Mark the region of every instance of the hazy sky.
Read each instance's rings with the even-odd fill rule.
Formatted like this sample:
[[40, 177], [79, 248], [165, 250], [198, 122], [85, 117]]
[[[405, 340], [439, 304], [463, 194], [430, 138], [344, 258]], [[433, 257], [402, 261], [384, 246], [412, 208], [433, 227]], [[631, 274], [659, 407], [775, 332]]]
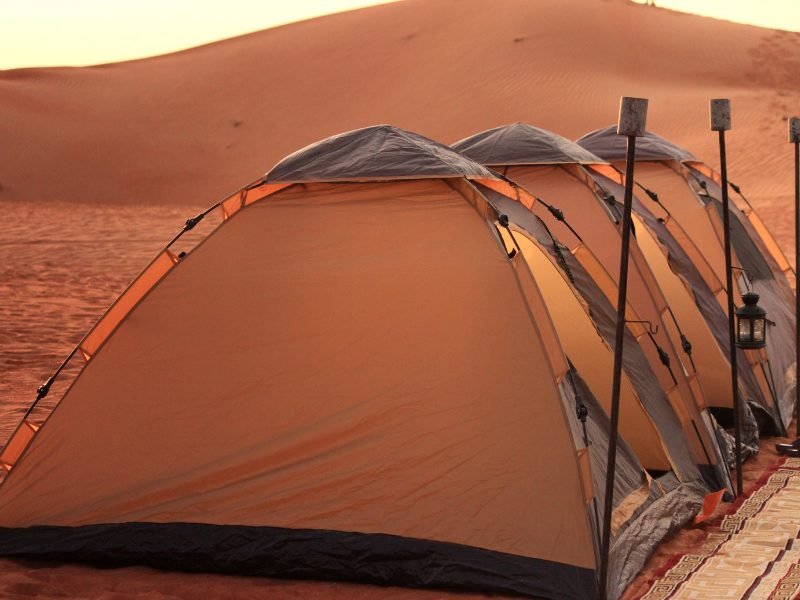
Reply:
[[[34, 66], [81, 65], [104, 63], [156, 55], [320, 15], [381, 3], [389, 0], [0, 0], [0, 69]], [[800, 0], [656, 0], [656, 5], [762, 26], [800, 31]]]
[[[800, 0], [655, 0], [655, 5], [676, 10], [765, 27], [796, 31], [800, 31]], [[644, 4], [646, 0], [634, 0]]]

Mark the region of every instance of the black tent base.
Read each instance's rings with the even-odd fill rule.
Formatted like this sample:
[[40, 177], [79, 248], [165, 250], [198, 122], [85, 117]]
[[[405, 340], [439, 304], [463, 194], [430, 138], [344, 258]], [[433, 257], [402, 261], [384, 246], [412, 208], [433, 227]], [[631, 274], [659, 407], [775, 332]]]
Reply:
[[104, 567], [142, 565], [164, 570], [250, 575], [280, 578], [336, 581], [419, 588], [433, 588], [502, 594], [558, 600], [591, 600], [598, 597], [594, 570], [456, 544], [382, 534], [369, 534], [322, 530], [182, 523], [124, 523], [66, 527], [0, 528], [0, 556], [84, 563]]

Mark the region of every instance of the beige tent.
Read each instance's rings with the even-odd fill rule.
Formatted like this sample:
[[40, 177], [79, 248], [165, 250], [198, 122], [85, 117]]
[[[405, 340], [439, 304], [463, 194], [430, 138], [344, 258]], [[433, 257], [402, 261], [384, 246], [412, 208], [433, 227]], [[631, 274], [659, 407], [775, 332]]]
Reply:
[[[528, 209], [543, 220], [552, 232], [587, 269], [609, 302], [616, 302], [620, 244], [619, 223], [622, 209], [597, 182], [591, 166], [604, 164], [602, 160], [561, 136], [521, 123], [517, 123], [482, 132], [456, 143], [453, 147], [476, 161], [494, 168], [533, 196]], [[629, 301], [626, 315], [640, 351], [646, 356], [651, 369], [677, 414], [695, 459], [713, 487], [729, 487], [729, 477], [713, 421], [707, 411], [707, 401], [696, 366], [691, 357], [678, 349], [685, 336], [660, 287], [656, 275], [635, 240], [632, 245], [629, 278]], [[712, 384], [716, 371], [724, 362], [712, 336], [707, 332], [709, 346], [716, 352], [699, 361]], [[585, 352], [584, 363], [595, 360], [588, 349], [576, 340], [574, 353], [567, 351], [571, 358]], [[609, 402], [610, 390], [595, 388], [597, 397]], [[598, 302], [597, 295], [585, 292], [585, 301], [591, 305]], [[654, 392], [642, 389], [639, 397], [646, 397]], [[613, 344], [613, 333], [606, 342]]]
[[[761, 297], [760, 304], [766, 308], [771, 324], [766, 350], [741, 351], [740, 376], [744, 378], [742, 390], [762, 429], [775, 433], [783, 433], [792, 418], [795, 380], [794, 301], [791, 287], [794, 277], [786, 259], [756, 213], [737, 189], [731, 187], [733, 264], [737, 269], [734, 276], [740, 294], [749, 287], [743, 269], [752, 282], [752, 287]], [[685, 150], [654, 134], [648, 133], [637, 146], [636, 180], [639, 184], [658, 200], [658, 204], [651, 203], [650, 220], [658, 218], [669, 226], [684, 231], [685, 235], [677, 235], [669, 251], [687, 253], [702, 275], [702, 281], [690, 281], [695, 297], [708, 309], [711, 303], [698, 297], [708, 290], [715, 295], [726, 319], [727, 298], [724, 288], [725, 274], [722, 231], [720, 180], [716, 173]], [[617, 165], [621, 164], [624, 149], [610, 127], [586, 135], [577, 143]], [[728, 353], [727, 324], [716, 326], [723, 350]], [[720, 420], [731, 421], [731, 415], [717, 410]], [[706, 310], [705, 315], [716, 311], [718, 324], [720, 311]]]
[[[441, 587], [581, 600], [597, 597], [597, 517], [604, 507], [594, 490], [602, 489], [608, 421], [579, 372], [568, 363], [528, 262], [507, 242], [517, 225], [505, 221], [489, 198], [516, 198], [514, 189], [479, 165], [428, 139], [390, 126], [376, 126], [329, 138], [287, 157], [266, 176], [212, 207], [223, 223], [186, 255], [176, 253], [181, 235], [171, 242], [78, 345], [86, 366], [43, 424], [28, 414], [0, 455], [7, 476], [0, 484], [0, 555], [46, 557], [97, 562], [425, 587]], [[683, 476], [654, 486], [631, 449], [623, 442], [615, 491], [611, 597], [617, 598], [659, 539], [693, 515], [705, 491], [690, 459], [680, 467]]]

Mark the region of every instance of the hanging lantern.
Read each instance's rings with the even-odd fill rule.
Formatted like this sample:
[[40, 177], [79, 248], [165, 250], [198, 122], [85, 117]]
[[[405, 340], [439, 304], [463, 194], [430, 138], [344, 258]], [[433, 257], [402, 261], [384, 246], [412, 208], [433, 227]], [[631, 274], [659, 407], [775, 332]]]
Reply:
[[759, 295], [753, 292], [748, 292], [742, 296], [744, 304], [736, 310], [737, 325], [736, 334], [736, 345], [741, 348], [746, 349], [757, 349], [764, 348], [766, 335], [766, 311], [758, 305]]

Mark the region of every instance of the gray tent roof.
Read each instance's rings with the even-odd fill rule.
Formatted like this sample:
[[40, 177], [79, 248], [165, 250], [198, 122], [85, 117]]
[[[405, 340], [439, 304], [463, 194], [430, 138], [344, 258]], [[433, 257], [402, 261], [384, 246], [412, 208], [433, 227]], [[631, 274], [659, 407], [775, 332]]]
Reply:
[[443, 145], [420, 135], [389, 125], [377, 125], [351, 131], [330, 137], [310, 145], [286, 157], [270, 170], [265, 177], [266, 182], [353, 181], [458, 177], [477, 178], [495, 178], [488, 169]]
[[[626, 136], [616, 135], [616, 126], [611, 126], [604, 129], [597, 130], [587, 134], [577, 140], [577, 144], [608, 161], [624, 160], [626, 156]], [[655, 134], [649, 132], [636, 140], [636, 160], [663, 160], [694, 161], [698, 160], [690, 152]]]
[[518, 122], [478, 133], [453, 144], [453, 148], [480, 163], [491, 166], [522, 164], [603, 163], [605, 161], [568, 139], [548, 131]]

